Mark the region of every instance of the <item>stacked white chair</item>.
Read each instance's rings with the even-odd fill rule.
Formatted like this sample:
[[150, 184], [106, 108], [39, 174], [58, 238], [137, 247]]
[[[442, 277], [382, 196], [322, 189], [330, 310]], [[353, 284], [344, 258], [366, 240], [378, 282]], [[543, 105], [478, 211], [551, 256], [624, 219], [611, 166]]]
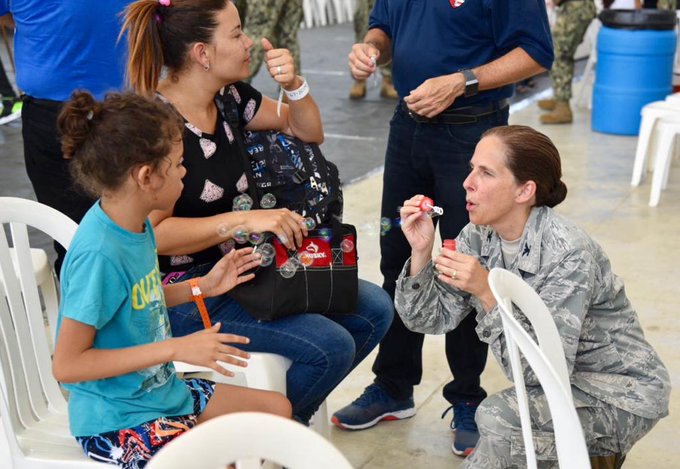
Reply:
[[648, 104], [643, 107], [641, 113], [642, 117], [632, 175], [631, 185], [636, 186], [640, 185], [646, 171], [653, 170], [652, 185], [650, 195], [649, 206], [654, 207], [658, 205], [662, 189], [666, 189], [673, 153], [675, 136], [680, 134], [680, 97], [676, 95], [670, 95], [663, 101], [659, 101]]
[[72, 220], [54, 209], [32, 201], [9, 197], [0, 197], [0, 225], [9, 224], [13, 246], [12, 252], [4, 230], [0, 230], [0, 270], [2, 276], [0, 312], [0, 418], [10, 455], [0, 454], [0, 467], [17, 469], [80, 468], [104, 466], [85, 457], [82, 450], [69, 433], [66, 402], [51, 372], [51, 352], [44, 322], [40, 297], [28, 235], [27, 226], [37, 228], [68, 249], [77, 226]]
[[[546, 396], [553, 422], [559, 467], [574, 469], [587, 469], [591, 467], [581, 424], [574, 405], [568, 370], [562, 345], [557, 328], [550, 312], [538, 294], [518, 276], [504, 269], [493, 268], [488, 277], [489, 284], [500, 310], [518, 403], [528, 468], [536, 469], [536, 458], [532, 435], [531, 421], [522, 365], [520, 359], [520, 350], [538, 379]], [[538, 340], [538, 344], [520, 324], [513, 313], [513, 304], [527, 317]]]
[[150, 461], [146, 468], [154, 469], [218, 468], [236, 462], [236, 467], [241, 469], [259, 468], [261, 458], [291, 469], [352, 469], [350, 463], [330, 442], [296, 422], [280, 417], [262, 413], [244, 412], [218, 417], [196, 427], [185, 435], [170, 442]]
[[[30, 249], [27, 226], [38, 229], [68, 249], [77, 226], [70, 218], [47, 206], [33, 201], [10, 197], [0, 197], [0, 225], [9, 224], [12, 248], [4, 230], [0, 230], [0, 300], [0, 421], [2, 425], [0, 437], [5, 437], [9, 455], [0, 454], [0, 468], [26, 469], [95, 467], [103, 465], [84, 456], [81, 448], [70, 434], [68, 426], [67, 404], [51, 372], [51, 343], [58, 311], [58, 299], [55, 285], [53, 294], [42, 275], [43, 262], [36, 263], [35, 249]], [[247, 369], [233, 369], [238, 374], [229, 381], [221, 375], [211, 377], [219, 381], [221, 376], [230, 383], [286, 393], [286, 372], [292, 362], [284, 357], [272, 354], [252, 353]], [[325, 401], [313, 419], [314, 428], [325, 437], [329, 434], [327, 411]], [[48, 311], [49, 325], [45, 327], [40, 293]], [[199, 371], [193, 366], [178, 364], [179, 371]], [[46, 269], [51, 269], [45, 255]], [[50, 273], [49, 282], [54, 281]]]
[[310, 28], [316, 26], [324, 26], [328, 24], [344, 23], [353, 21], [353, 17], [355, 2], [354, 0], [303, 0], [303, 23], [306, 28]]

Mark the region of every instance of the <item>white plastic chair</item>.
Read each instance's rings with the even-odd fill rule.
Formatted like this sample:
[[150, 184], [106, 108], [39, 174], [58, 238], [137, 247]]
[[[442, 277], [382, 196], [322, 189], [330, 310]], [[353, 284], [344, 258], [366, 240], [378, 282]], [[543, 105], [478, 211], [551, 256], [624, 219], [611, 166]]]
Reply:
[[[224, 367], [235, 373], [235, 377], [227, 377], [209, 368], [196, 366], [181, 362], [174, 362], [176, 371], [182, 373], [200, 373], [207, 378], [216, 382], [272, 391], [277, 391], [286, 395], [286, 374], [291, 365], [291, 360], [278, 354], [252, 352], [246, 368], [237, 367], [223, 362], [218, 362]], [[319, 434], [326, 438], [330, 435], [329, 421], [326, 400], [312, 418], [311, 425]]]
[[676, 121], [680, 120], [680, 98], [671, 95], [664, 101], [658, 101], [650, 103], [644, 106], [641, 111], [642, 116], [631, 181], [631, 186], [639, 186], [647, 169], [652, 169], [656, 164], [656, 158], [659, 153], [660, 144], [654, 148], [654, 138], [656, 135], [657, 123], [663, 120], [668, 121]]
[[[51, 358], [27, 230], [27, 225], [39, 229], [68, 249], [77, 225], [73, 221], [56, 210], [33, 201], [9, 197], [0, 197], [0, 225], [9, 224], [14, 252], [12, 256], [4, 229], [0, 231], [0, 271], [3, 280], [1, 287], [3, 295], [0, 299], [0, 394], [0, 418], [9, 449], [9, 466], [17, 469], [58, 468], [82, 468], [102, 465], [87, 458], [69, 432], [66, 402], [51, 372]], [[3, 460], [1, 467], [8, 467]]]
[[654, 164], [654, 168], [651, 187], [649, 203], [649, 207], [656, 207], [660, 199], [661, 191], [667, 187], [674, 147], [675, 138], [680, 132], [680, 115], [675, 120], [663, 120], [657, 123], [657, 128], [658, 142]]
[[[215, 418], [197, 426], [185, 434], [167, 444], [147, 465], [147, 469], [225, 468], [227, 464], [244, 460], [245, 465], [237, 463], [237, 467], [259, 467], [259, 459], [263, 458], [291, 469], [351, 469], [352, 467], [345, 457], [328, 441], [299, 423], [280, 417], [261, 413], [246, 412], [227, 415]], [[247, 466], [251, 462], [256, 466]]]
[[[523, 372], [519, 353], [519, 349], [537, 377], [545, 393], [554, 425], [554, 430], [558, 459], [561, 467], [577, 469], [587, 469], [591, 467], [581, 424], [573, 402], [568, 370], [560, 337], [551, 314], [538, 294], [517, 275], [500, 268], [493, 268], [487, 280], [500, 309], [517, 397], [528, 468], [536, 468], [536, 458], [532, 435], [532, 430]], [[538, 339], [538, 345], [513, 315], [513, 303], [521, 310], [529, 321]]]

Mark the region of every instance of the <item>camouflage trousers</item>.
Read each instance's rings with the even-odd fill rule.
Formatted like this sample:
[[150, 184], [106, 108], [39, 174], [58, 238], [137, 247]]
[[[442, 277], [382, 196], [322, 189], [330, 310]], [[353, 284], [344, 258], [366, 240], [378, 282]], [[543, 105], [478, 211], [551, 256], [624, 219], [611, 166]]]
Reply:
[[[464, 460], [461, 468], [493, 469], [520, 468], [526, 467], [526, 457], [516, 396], [514, 387], [490, 396], [481, 403], [476, 414], [476, 420], [480, 434], [480, 439], [471, 456]], [[590, 456], [605, 456], [618, 453], [627, 454], [631, 447], [655, 425], [657, 421], [640, 417], [597, 400], [572, 386], [576, 407], [583, 429]], [[534, 444], [539, 469], [558, 468], [553, 426], [546, 398], [540, 386], [527, 386], [529, 409], [532, 422]]]
[[557, 100], [568, 101], [572, 95], [572, 82], [574, 71], [574, 55], [578, 46], [581, 42], [589, 25], [596, 15], [596, 8], [593, 0], [571, 0], [558, 7], [557, 12], [556, 22], [552, 32], [555, 57], [551, 72], [554, 95]]
[[287, 48], [293, 56], [295, 61], [296, 73], [300, 74], [300, 49], [297, 35], [303, 16], [302, 0], [248, 0], [244, 31], [254, 42], [251, 52], [250, 73], [251, 80], [257, 73], [263, 63], [264, 51], [260, 42], [263, 37], [269, 39], [275, 48]]
[[[357, 0], [356, 3], [353, 21], [355, 34], [355, 42], [358, 43], [362, 42], [368, 30], [369, 17], [374, 5], [375, 0]], [[383, 76], [390, 77], [392, 76], [392, 65], [390, 63], [385, 65], [380, 66], [380, 70]]]
[[670, 10], [676, 10], [677, 6], [677, 0], [658, 0], [657, 5], [657, 9]]

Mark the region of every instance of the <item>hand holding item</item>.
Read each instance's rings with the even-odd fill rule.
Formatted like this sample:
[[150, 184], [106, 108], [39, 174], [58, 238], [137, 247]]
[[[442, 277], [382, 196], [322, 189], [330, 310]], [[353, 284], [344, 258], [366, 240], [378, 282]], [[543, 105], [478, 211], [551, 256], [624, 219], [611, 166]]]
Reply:
[[377, 62], [380, 56], [380, 52], [376, 47], [371, 44], [365, 43], [358, 43], [353, 45], [352, 49], [348, 57], [350, 71], [353, 77], [357, 80], [364, 80], [377, 71]]
[[248, 211], [245, 220], [245, 226], [248, 232], [271, 232], [276, 234], [281, 242], [290, 250], [294, 250], [298, 247], [302, 246], [303, 237], [306, 237], [308, 233], [305, 222], [305, 218], [289, 209], [284, 208], [282, 209], [254, 210]]
[[434, 239], [434, 225], [430, 217], [421, 208], [421, 202], [426, 198], [422, 195], [417, 195], [404, 202], [400, 210], [401, 224], [401, 228], [413, 251], [424, 252], [429, 256], [432, 250]]
[[[480, 263], [476, 257], [464, 254], [458, 251], [450, 249], [445, 245], [439, 256], [434, 259], [435, 268], [439, 272], [438, 277], [439, 280], [458, 289], [469, 293], [477, 297], [487, 311], [496, 303], [488, 284], [488, 277], [489, 273]], [[455, 240], [446, 240], [450, 242]], [[455, 247], [450, 244], [449, 247]]]

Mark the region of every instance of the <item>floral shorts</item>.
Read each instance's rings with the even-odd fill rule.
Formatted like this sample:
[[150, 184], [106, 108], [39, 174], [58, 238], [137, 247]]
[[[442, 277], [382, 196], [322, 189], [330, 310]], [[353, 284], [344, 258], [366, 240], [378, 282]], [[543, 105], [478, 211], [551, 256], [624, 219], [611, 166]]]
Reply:
[[184, 380], [192, 396], [194, 403], [192, 414], [182, 416], [162, 417], [131, 428], [89, 436], [76, 438], [87, 456], [97, 461], [114, 464], [122, 468], [129, 469], [143, 468], [152, 456], [171, 440], [192, 428], [196, 425], [198, 416], [203, 412], [214, 391], [214, 382], [203, 379], [194, 378]]

